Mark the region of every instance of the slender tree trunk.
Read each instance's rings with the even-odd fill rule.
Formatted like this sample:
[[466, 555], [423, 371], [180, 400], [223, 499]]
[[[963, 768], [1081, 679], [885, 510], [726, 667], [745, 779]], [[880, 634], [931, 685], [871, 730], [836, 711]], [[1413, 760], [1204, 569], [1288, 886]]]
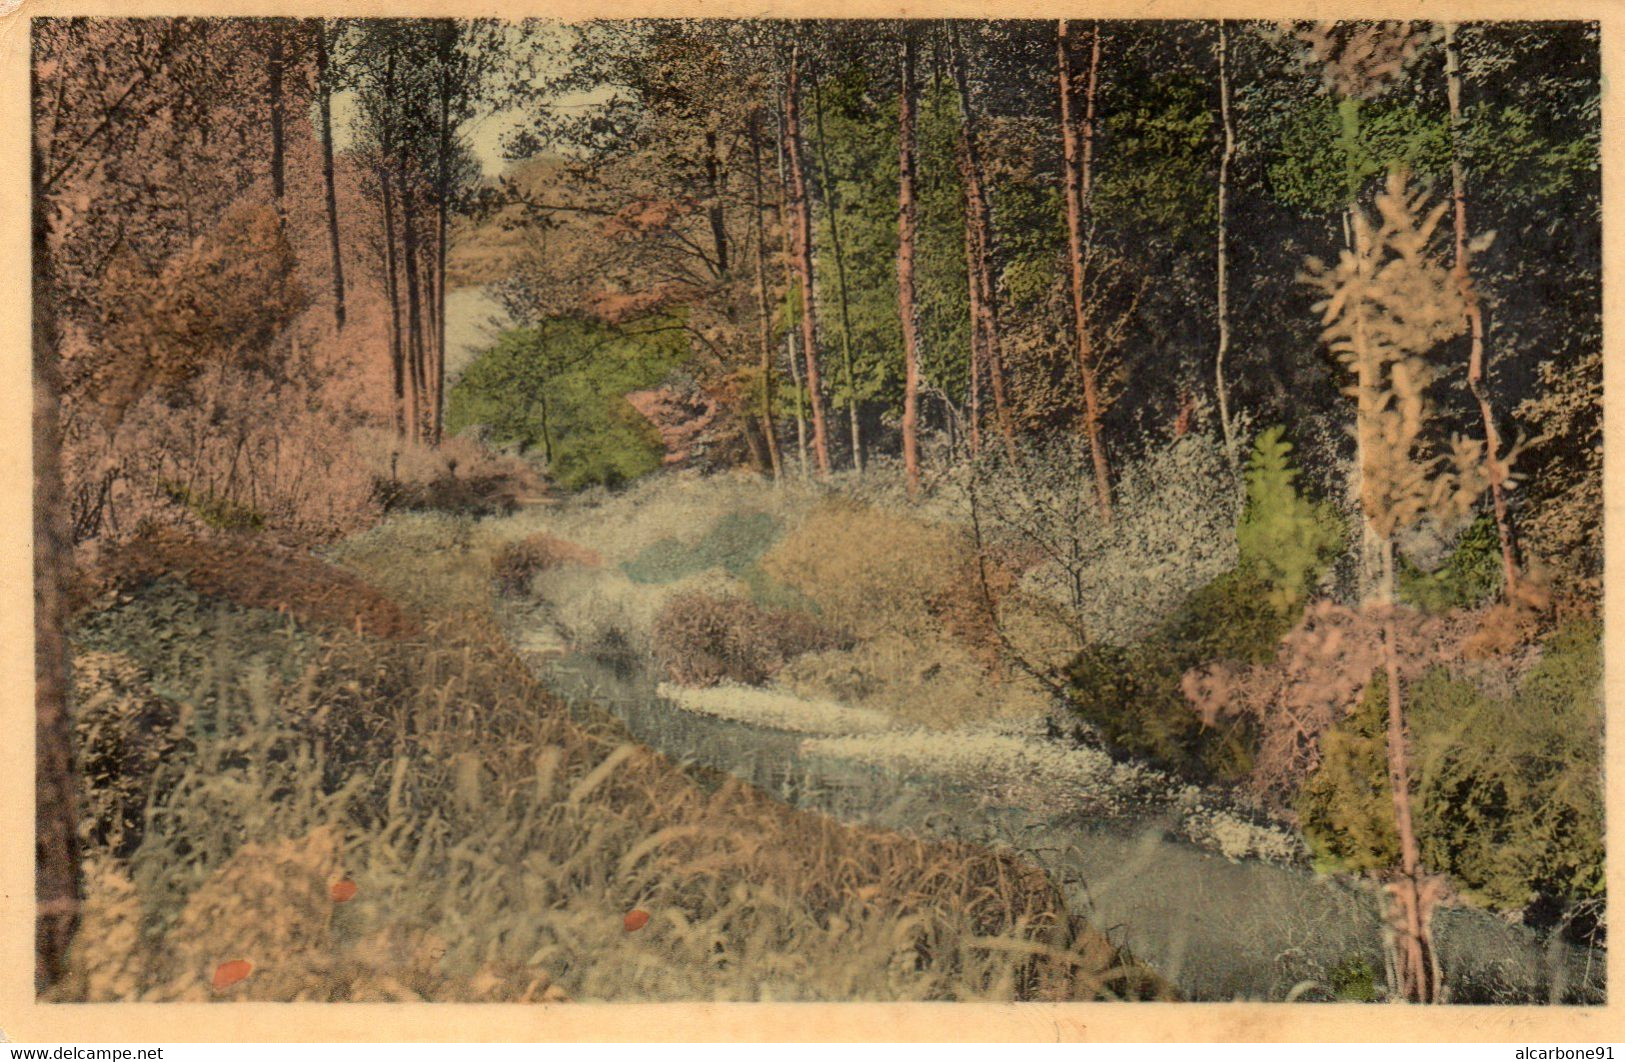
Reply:
[[1221, 427], [1225, 441], [1227, 457], [1234, 477], [1238, 477], [1239, 459], [1229, 405], [1229, 390], [1225, 372], [1225, 362], [1230, 346], [1228, 232], [1228, 213], [1230, 174], [1236, 150], [1235, 132], [1231, 113], [1228, 65], [1228, 44], [1225, 20], [1220, 19], [1217, 25], [1217, 53], [1220, 105], [1223, 145], [1220, 161], [1217, 193], [1216, 308], [1218, 339], [1215, 361], [1215, 384]]
[[1103, 520], [1110, 522], [1113, 518], [1109, 468], [1102, 435], [1103, 404], [1099, 384], [1100, 364], [1088, 311], [1088, 250], [1086, 229], [1092, 200], [1095, 114], [1100, 56], [1100, 39], [1098, 23], [1091, 30], [1091, 47], [1081, 144], [1075, 118], [1074, 84], [1068, 20], [1058, 22], [1057, 44], [1069, 258], [1074, 335], [1084, 406], [1084, 431], [1090, 449], [1097, 506]]
[[[1355, 430], [1355, 460], [1349, 487], [1350, 500], [1360, 514], [1360, 538], [1357, 577], [1357, 597], [1366, 601], [1377, 591], [1381, 581], [1383, 545], [1362, 502], [1367, 462], [1366, 425], [1372, 421], [1363, 406]], [[1360, 134], [1360, 100], [1347, 97], [1339, 102], [1340, 134], [1339, 146], [1345, 162], [1345, 193], [1348, 203], [1343, 219], [1346, 245], [1353, 251], [1353, 216], [1357, 205], [1361, 180], [1357, 164]], [[1372, 377], [1370, 368], [1362, 360], [1356, 367], [1358, 393], [1363, 396], [1376, 396], [1376, 382]], [[1362, 401], [1376, 401], [1374, 397], [1362, 397]]]
[[840, 311], [844, 380], [847, 391], [853, 466], [855, 470], [862, 471], [862, 446], [859, 413], [856, 393], [847, 279], [841, 234], [839, 195], [829, 165], [820, 82], [815, 78], [813, 84], [820, 176], [830, 220], [832, 249], [836, 266], [838, 305]]
[[273, 195], [279, 218], [285, 218], [285, 186], [284, 113], [283, 87], [285, 58], [285, 35], [282, 20], [273, 18], [267, 27], [270, 35], [268, 81], [269, 125], [271, 144], [271, 174]]
[[905, 22], [902, 31], [899, 101], [899, 184], [898, 207], [898, 304], [905, 358], [905, 385], [902, 424], [902, 447], [909, 497], [917, 497], [920, 486], [918, 434], [919, 419], [918, 396], [920, 381], [918, 327], [914, 269], [916, 230], [915, 173], [916, 168], [915, 119], [915, 42], [911, 26]]
[[805, 479], [809, 468], [808, 433], [803, 387], [796, 342], [797, 328], [790, 323], [793, 317], [796, 282], [794, 266], [792, 223], [787, 199], [789, 183], [785, 144], [785, 124], [781, 98], [775, 97], [775, 106], [779, 135], [775, 141], [779, 181], [776, 205], [781, 226], [783, 242], [781, 260], [785, 275], [785, 306], [786, 318], [785, 339], [788, 363], [794, 389], [799, 473]]
[[397, 167], [395, 175], [399, 200], [403, 250], [403, 267], [407, 291], [407, 324], [405, 345], [414, 401], [413, 418], [415, 422], [414, 441], [427, 441], [426, 402], [432, 397], [428, 392], [426, 375], [422, 301], [416, 208], [412, 194], [406, 138], [402, 136], [398, 144]]
[[[1454, 271], [1463, 296], [1470, 336], [1468, 386], [1478, 405], [1485, 435], [1486, 460], [1493, 469], [1501, 458], [1501, 442], [1493, 409], [1485, 381], [1486, 360], [1484, 316], [1472, 276], [1465, 171], [1461, 156], [1463, 121], [1461, 110], [1462, 81], [1454, 23], [1446, 23], [1444, 29], [1448, 100], [1451, 120], [1452, 182], [1454, 213]], [[1511, 599], [1519, 576], [1516, 546], [1503, 487], [1499, 477], [1494, 477], [1490, 489], [1502, 555], [1504, 594]]]
[[1402, 933], [1400, 955], [1400, 989], [1405, 998], [1414, 1002], [1433, 1002], [1437, 979], [1427, 925], [1429, 899], [1422, 890], [1423, 868], [1413, 821], [1407, 743], [1393, 611], [1394, 554], [1392, 542], [1384, 540], [1382, 550], [1382, 577], [1383, 641], [1387, 688], [1387, 720], [1386, 741], [1389, 779], [1393, 795], [1395, 822], [1401, 857], [1400, 878], [1391, 885], [1391, 893], [1398, 906], [1397, 930]]
[[342, 331], [346, 322], [345, 288], [336, 191], [331, 112], [331, 84], [327, 43], [327, 29], [325, 20], [317, 19], [315, 29], [320, 138], [334, 301], [335, 326]]
[[975, 113], [969, 92], [968, 80], [956, 34], [953, 44], [953, 75], [958, 93], [962, 119], [959, 136], [959, 160], [964, 189], [969, 283], [975, 293], [971, 301], [974, 314], [981, 318], [982, 350], [993, 394], [996, 422], [1010, 457], [1015, 455], [1014, 427], [1007, 399], [1003, 367], [1002, 344], [996, 289], [992, 277], [992, 229], [989, 205], [983, 180]]
[[415, 420], [411, 412], [415, 399], [408, 395], [405, 348], [403, 339], [402, 312], [399, 288], [393, 194], [387, 165], [379, 170], [384, 230], [385, 288], [390, 310], [388, 329], [394, 402], [395, 429], [402, 438], [415, 435]]
[[[60, 454], [60, 425], [57, 327], [51, 265], [50, 206], [46, 198], [43, 150], [36, 139], [31, 158], [33, 209], [31, 239], [32, 358], [34, 401], [32, 470], [34, 477], [33, 546], [36, 735], [35, 740], [35, 991], [41, 993], [57, 982], [67, 971], [67, 952], [79, 922], [81, 896], [76, 802], [77, 784], [69, 706], [69, 655], [66, 633], [67, 609], [64, 588], [72, 562]], [[31, 95], [36, 115], [42, 110], [37, 66], [31, 70]]]
[[789, 198], [793, 216], [795, 263], [801, 290], [802, 315], [800, 320], [806, 368], [806, 384], [812, 415], [812, 444], [819, 474], [826, 477], [830, 471], [826, 424], [818, 357], [810, 206], [808, 202], [799, 118], [799, 46], [792, 45], [785, 94], [785, 134], [790, 183]]
[[771, 306], [768, 291], [766, 260], [767, 225], [766, 220], [767, 205], [764, 197], [760, 143], [760, 110], [753, 110], [749, 126], [753, 184], [753, 207], [755, 230], [755, 264], [759, 327], [760, 358], [759, 363], [759, 416], [774, 480], [782, 479], [782, 462], [773, 415], [773, 385], [774, 381]]

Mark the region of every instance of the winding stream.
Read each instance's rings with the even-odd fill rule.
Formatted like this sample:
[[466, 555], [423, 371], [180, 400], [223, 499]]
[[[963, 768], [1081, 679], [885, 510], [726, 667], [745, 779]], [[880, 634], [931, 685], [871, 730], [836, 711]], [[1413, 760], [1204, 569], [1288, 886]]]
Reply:
[[[540, 611], [509, 617], [510, 635], [551, 689], [572, 704], [593, 704], [618, 716], [635, 738], [679, 761], [718, 769], [747, 780], [792, 806], [824, 812], [845, 821], [929, 836], [950, 837], [1011, 849], [1044, 866], [1062, 886], [1072, 907], [1195, 1000], [1332, 998], [1333, 971], [1365, 964], [1382, 984], [1383, 959], [1377, 897], [1366, 884], [1256, 860], [1233, 861], [1182, 839], [1174, 809], [1143, 809], [1102, 818], [1098, 813], [1023, 806], [967, 781], [924, 770], [884, 769], [805, 751], [801, 735], [683, 710], [657, 693], [657, 678], [634, 663], [610, 663], [568, 651]], [[1604, 998], [1605, 953], [1551, 939], [1478, 910], [1458, 908], [1439, 912], [1434, 931], [1454, 1002], [1597, 1003]]]

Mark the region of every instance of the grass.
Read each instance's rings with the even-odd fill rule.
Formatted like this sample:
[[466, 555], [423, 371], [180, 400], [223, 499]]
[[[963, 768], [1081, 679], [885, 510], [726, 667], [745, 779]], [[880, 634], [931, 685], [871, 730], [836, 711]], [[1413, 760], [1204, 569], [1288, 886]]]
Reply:
[[[433, 1000], [498, 1001], [714, 999], [1083, 999], [1161, 994], [1159, 982], [1069, 913], [1057, 888], [1040, 870], [1004, 852], [862, 828], [785, 807], [738, 781], [700, 780], [632, 741], [610, 717], [567, 712], [506, 644], [492, 615], [492, 555], [516, 529], [510, 524], [417, 516], [397, 518], [332, 550], [329, 558], [392, 599], [417, 622], [383, 636], [274, 611], [227, 583], [199, 591], [163, 581], [130, 590], [116, 607], [85, 618], [78, 647], [81, 679], [116, 676], [97, 712], [122, 699], [173, 729], [163, 762], [148, 765], [147, 798], [125, 851], [92, 846], [84, 921], [62, 998], [89, 1000]], [[223, 963], [248, 962], [248, 976], [216, 987]], [[174, 704], [172, 716], [149, 711], [155, 698]], [[98, 691], [81, 690], [81, 713]]]

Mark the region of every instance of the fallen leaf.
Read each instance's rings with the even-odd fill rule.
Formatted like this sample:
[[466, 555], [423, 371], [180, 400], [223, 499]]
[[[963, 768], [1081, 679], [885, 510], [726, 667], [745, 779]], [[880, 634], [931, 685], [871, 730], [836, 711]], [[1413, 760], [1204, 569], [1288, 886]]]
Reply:
[[330, 891], [331, 899], [336, 903], [343, 903], [352, 899], [357, 893], [358, 887], [355, 881], [349, 878], [344, 878], [332, 884]]
[[214, 990], [221, 991], [244, 980], [249, 976], [253, 969], [252, 963], [246, 960], [238, 959], [222, 963], [215, 969], [212, 980]]
[[649, 912], [639, 909], [634, 909], [627, 914], [624, 919], [624, 927], [627, 932], [632, 932], [642, 928], [647, 924], [650, 918]]

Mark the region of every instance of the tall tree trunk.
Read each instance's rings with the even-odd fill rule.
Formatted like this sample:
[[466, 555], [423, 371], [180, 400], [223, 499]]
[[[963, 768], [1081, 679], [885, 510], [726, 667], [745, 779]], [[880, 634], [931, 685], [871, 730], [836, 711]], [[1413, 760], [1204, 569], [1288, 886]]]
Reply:
[[272, 190], [278, 217], [285, 218], [284, 98], [283, 88], [285, 57], [285, 33], [282, 20], [274, 18], [269, 21], [268, 30], [270, 35], [269, 48], [268, 92]]
[[[1383, 544], [1363, 504], [1367, 457], [1366, 425], [1371, 424], [1371, 417], [1363, 407], [1355, 426], [1355, 461], [1351, 471], [1348, 494], [1350, 502], [1360, 514], [1360, 539], [1357, 557], [1356, 592], [1359, 600], [1366, 601], [1381, 590]], [[1358, 200], [1361, 180], [1358, 164], [1360, 132], [1360, 100], [1350, 97], [1339, 101], [1340, 134], [1339, 147], [1344, 159], [1346, 208], [1342, 214], [1346, 246], [1353, 251], [1353, 219]], [[1376, 395], [1377, 381], [1372, 377], [1370, 369], [1363, 360], [1356, 366], [1356, 389], [1361, 396]]]
[[783, 241], [781, 260], [785, 275], [785, 307], [786, 319], [785, 338], [787, 358], [795, 394], [795, 420], [797, 432], [799, 474], [805, 479], [809, 468], [808, 433], [803, 387], [796, 342], [797, 328], [790, 323], [794, 313], [796, 282], [794, 264], [792, 225], [787, 199], [789, 183], [785, 146], [785, 124], [781, 98], [775, 96], [775, 109], [779, 134], [775, 139], [779, 183], [776, 203]]
[[717, 135], [715, 129], [707, 129], [705, 136], [706, 153], [705, 160], [708, 189], [707, 215], [712, 235], [715, 258], [715, 268], [718, 278], [726, 277], [730, 270], [730, 259], [723, 196], [722, 177]]
[[918, 440], [919, 347], [914, 268], [916, 232], [915, 172], [916, 168], [915, 93], [915, 42], [911, 24], [904, 22], [902, 32], [899, 101], [899, 183], [898, 206], [898, 304], [905, 358], [905, 385], [902, 424], [902, 450], [909, 495], [916, 498], [920, 487]]
[[760, 143], [760, 110], [752, 110], [749, 125], [753, 186], [753, 207], [755, 231], [755, 264], [759, 327], [760, 358], [759, 363], [759, 416], [774, 480], [782, 478], [782, 462], [773, 415], [773, 387], [774, 379], [771, 307], [768, 291], [766, 256], [767, 225], [766, 220], [767, 205], [764, 197]]
[[837, 273], [837, 294], [841, 325], [844, 382], [847, 390], [853, 465], [855, 470], [862, 471], [862, 445], [858, 405], [856, 396], [847, 277], [841, 236], [839, 196], [830, 170], [820, 84], [815, 77], [813, 84], [820, 176], [830, 220], [831, 242]]
[[[35, 640], [35, 795], [36, 993], [45, 991], [66, 973], [68, 948], [79, 923], [80, 883], [76, 801], [77, 788], [69, 707], [69, 663], [64, 586], [72, 561], [61, 464], [57, 328], [51, 266], [50, 206], [46, 198], [43, 150], [35, 140], [31, 159], [32, 219], [31, 241], [32, 355], [34, 402], [32, 471], [34, 476], [33, 557]], [[43, 109], [37, 69], [31, 68], [31, 96], [36, 116]]]
[[986, 191], [983, 181], [975, 112], [970, 96], [963, 55], [955, 32], [952, 48], [952, 65], [961, 111], [958, 154], [964, 193], [967, 234], [967, 264], [973, 317], [981, 321], [982, 351], [993, 395], [996, 422], [1010, 457], [1015, 457], [1014, 427], [1007, 399], [1003, 367], [1001, 332], [996, 289], [992, 277], [992, 226]]
[[386, 165], [379, 169], [384, 230], [385, 280], [386, 297], [390, 308], [388, 327], [396, 433], [403, 438], [416, 435], [416, 422], [413, 413], [415, 397], [408, 394], [408, 379], [400, 297], [392, 183]]
[[801, 291], [802, 312], [800, 321], [806, 368], [806, 384], [812, 415], [812, 445], [819, 475], [827, 476], [830, 471], [826, 424], [818, 356], [810, 207], [808, 202], [799, 118], [799, 45], [792, 45], [785, 91], [785, 136], [790, 183], [789, 196], [793, 219], [795, 264]]
[[1414, 1002], [1433, 1002], [1438, 976], [1428, 926], [1431, 899], [1423, 890], [1424, 873], [1413, 820], [1406, 732], [1393, 612], [1394, 550], [1391, 540], [1384, 540], [1382, 547], [1381, 604], [1383, 611], [1383, 642], [1387, 695], [1387, 718], [1386, 739], [1387, 761], [1401, 861], [1400, 878], [1390, 885], [1390, 893], [1397, 905], [1395, 930], [1399, 933], [1399, 987], [1404, 998]]
[[1093, 192], [1092, 167], [1100, 49], [1098, 22], [1092, 30], [1083, 132], [1080, 143], [1075, 117], [1074, 82], [1068, 20], [1058, 22], [1057, 43], [1066, 207], [1067, 213], [1072, 310], [1078, 366], [1084, 401], [1084, 430], [1090, 450], [1097, 506], [1103, 520], [1110, 522], [1113, 516], [1111, 500], [1109, 466], [1105, 452], [1101, 422], [1103, 411], [1099, 382], [1099, 362], [1088, 312], [1087, 241], [1086, 230]]
[[451, 165], [452, 145], [450, 111], [452, 90], [451, 71], [457, 24], [449, 18], [436, 21], [436, 45], [438, 68], [438, 100], [436, 202], [436, 244], [432, 296], [434, 320], [432, 364], [429, 371], [430, 381], [429, 441], [436, 446], [441, 441], [443, 420], [446, 341], [446, 268], [448, 253], [448, 216], [451, 191]]
[[432, 396], [428, 392], [426, 375], [422, 301], [416, 209], [412, 194], [406, 138], [402, 135], [398, 144], [396, 177], [400, 209], [400, 223], [404, 256], [402, 265], [407, 287], [407, 322], [405, 346], [414, 399], [413, 419], [417, 425], [413, 433], [414, 441], [428, 441], [427, 402]]
[[332, 279], [336, 328], [343, 330], [346, 320], [345, 284], [343, 269], [336, 190], [331, 113], [331, 85], [327, 39], [328, 33], [325, 20], [317, 19], [315, 32], [320, 136]]
[[[1464, 301], [1470, 338], [1467, 386], [1477, 402], [1484, 428], [1486, 460], [1493, 468], [1501, 459], [1501, 442], [1493, 409], [1485, 381], [1486, 360], [1484, 316], [1472, 275], [1465, 172], [1461, 156], [1463, 121], [1461, 110], [1462, 79], [1454, 23], [1445, 23], [1444, 32], [1448, 99], [1450, 112], [1454, 222], [1454, 270]], [[1516, 546], [1501, 478], [1497, 476], [1492, 479], [1490, 490], [1502, 555], [1504, 594], [1510, 599], [1513, 595], [1519, 574]]]
[[1239, 477], [1239, 458], [1229, 406], [1229, 390], [1225, 372], [1225, 362], [1230, 346], [1228, 233], [1228, 213], [1230, 174], [1236, 150], [1236, 141], [1231, 109], [1228, 63], [1228, 44], [1225, 19], [1217, 23], [1217, 53], [1220, 107], [1223, 143], [1219, 169], [1217, 195], [1216, 280], [1216, 308], [1218, 340], [1215, 358], [1215, 386], [1222, 432], [1233, 477]]

